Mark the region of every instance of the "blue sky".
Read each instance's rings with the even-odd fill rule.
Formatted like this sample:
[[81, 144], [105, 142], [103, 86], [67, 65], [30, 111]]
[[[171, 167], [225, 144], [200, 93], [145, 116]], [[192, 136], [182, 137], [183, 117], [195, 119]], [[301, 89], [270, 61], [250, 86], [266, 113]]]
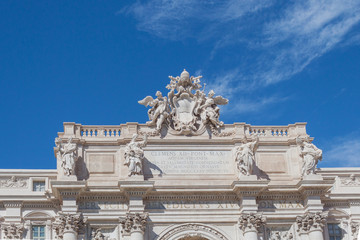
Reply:
[[2, 0], [0, 4], [0, 84], [1, 168], [56, 168], [53, 150], [55, 134], [63, 130], [62, 122], [75, 122], [85, 124], [118, 124], [137, 121], [143, 123], [147, 121], [146, 109], [136, 101], [159, 90], [164, 91], [169, 75], [178, 76], [185, 67], [192, 75], [202, 74], [208, 89], [213, 88], [215, 92], [229, 98], [230, 103], [221, 110], [221, 118], [225, 123], [244, 122], [254, 125], [284, 125], [297, 122], [308, 122], [307, 131], [315, 139], [314, 143], [325, 152], [320, 167], [360, 166], [360, 9], [360, 0], [314, 0], [292, 1], [259, 0], [197, 1], [191, 0], [109, 1], [12, 1]]

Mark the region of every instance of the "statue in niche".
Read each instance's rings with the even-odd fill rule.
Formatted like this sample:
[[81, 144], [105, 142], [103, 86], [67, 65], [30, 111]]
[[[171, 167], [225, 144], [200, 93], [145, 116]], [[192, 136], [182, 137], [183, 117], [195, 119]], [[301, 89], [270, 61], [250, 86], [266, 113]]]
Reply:
[[161, 92], [157, 90], [156, 94], [157, 98], [155, 99], [154, 99], [150, 96], [145, 97], [143, 100], [138, 101], [138, 102], [146, 107], [151, 106], [152, 108], [148, 110], [148, 116], [150, 121], [146, 122], [148, 126], [156, 126], [156, 130], [160, 132], [162, 125], [169, 115], [169, 110], [167, 97], [163, 97]]
[[300, 155], [303, 159], [302, 174], [303, 177], [309, 175], [315, 174], [315, 170], [317, 166], [319, 159], [321, 162], [322, 158], [322, 150], [318, 149], [314, 144], [312, 144], [309, 138], [307, 138], [303, 140], [297, 137], [296, 141], [300, 149]]
[[242, 145], [236, 147], [235, 150], [235, 160], [237, 164], [237, 167], [239, 171], [239, 177], [242, 176], [248, 176], [253, 174], [253, 169], [255, 162], [255, 151], [254, 153], [255, 148], [258, 143], [258, 138], [254, 139], [256, 140], [247, 143], [243, 143]]
[[147, 135], [144, 136], [144, 140], [139, 142], [136, 142], [136, 138], [139, 136], [136, 134], [134, 134], [130, 143], [126, 145], [125, 150], [125, 161], [124, 165], [128, 166], [128, 170], [129, 170], [128, 176], [137, 175], [141, 175], [142, 173], [142, 162], [144, 158], [144, 152], [142, 148], [146, 146], [147, 142]]
[[59, 146], [59, 150], [60, 154], [59, 153], [61, 160], [61, 167], [63, 168], [64, 172], [65, 175], [69, 176], [74, 174], [75, 164], [76, 159], [77, 161], [77, 144], [73, 143], [72, 144], [72, 139], [71, 137], [68, 141], [68, 143], [63, 146], [64, 147]]
[[214, 97], [215, 93], [212, 89], [208, 94], [208, 96], [204, 99], [206, 99], [204, 104], [200, 106], [201, 114], [201, 118], [204, 123], [208, 123], [213, 127], [218, 128], [223, 126], [224, 124], [223, 122], [219, 120], [220, 112], [220, 108], [216, 105], [225, 105], [228, 103], [228, 99], [223, 98], [222, 96], [218, 96]]

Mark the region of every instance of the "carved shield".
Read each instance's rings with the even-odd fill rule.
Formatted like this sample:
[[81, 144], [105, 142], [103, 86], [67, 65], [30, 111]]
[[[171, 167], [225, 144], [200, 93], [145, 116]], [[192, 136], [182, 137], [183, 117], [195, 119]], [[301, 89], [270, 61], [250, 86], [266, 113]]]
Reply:
[[195, 102], [187, 93], [183, 93], [179, 98], [174, 97], [176, 98], [173, 99], [175, 107], [176, 117], [178, 121], [182, 124], [187, 124], [195, 120], [194, 109], [196, 104], [196, 100]]

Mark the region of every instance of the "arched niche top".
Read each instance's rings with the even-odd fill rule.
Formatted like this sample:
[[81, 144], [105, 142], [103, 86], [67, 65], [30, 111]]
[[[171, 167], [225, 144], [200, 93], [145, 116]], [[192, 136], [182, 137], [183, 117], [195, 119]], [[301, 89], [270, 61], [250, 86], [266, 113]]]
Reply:
[[173, 225], [171, 226], [166, 229], [161, 233], [157, 239], [158, 240], [177, 240], [189, 238], [189, 240], [191, 240], [196, 237], [198, 238], [196, 239], [217, 240], [230, 240], [230, 238], [226, 236], [227, 235], [220, 230], [213, 226], [208, 225], [199, 223], [185, 223], [187, 224]]
[[27, 220], [37, 219], [42, 220], [52, 219], [55, 217], [53, 216], [52, 216], [48, 213], [44, 211], [33, 211], [29, 213], [24, 216], [24, 219]]

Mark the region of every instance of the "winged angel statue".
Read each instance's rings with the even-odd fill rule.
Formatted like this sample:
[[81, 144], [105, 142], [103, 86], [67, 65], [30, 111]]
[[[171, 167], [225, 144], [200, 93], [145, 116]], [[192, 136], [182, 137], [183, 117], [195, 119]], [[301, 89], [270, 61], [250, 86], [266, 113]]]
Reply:
[[170, 90], [168, 93], [168, 97], [164, 97], [159, 90], [156, 94], [157, 98], [153, 99], [150, 95], [146, 97], [138, 103], [152, 108], [148, 110], [149, 121], [147, 123], [148, 126], [154, 126], [157, 133], [160, 133], [163, 125], [167, 125], [170, 133], [177, 135], [197, 135], [202, 134], [208, 126], [212, 132], [215, 133], [225, 124], [219, 120], [220, 112], [218, 105], [225, 105], [228, 103], [228, 99], [226, 99], [221, 96], [213, 96], [216, 94], [212, 90], [206, 95], [204, 89], [200, 90], [202, 87], [200, 80], [202, 76], [195, 77], [191, 76], [185, 69], [180, 76], [175, 77], [169, 76], [170, 82], [166, 88]]

